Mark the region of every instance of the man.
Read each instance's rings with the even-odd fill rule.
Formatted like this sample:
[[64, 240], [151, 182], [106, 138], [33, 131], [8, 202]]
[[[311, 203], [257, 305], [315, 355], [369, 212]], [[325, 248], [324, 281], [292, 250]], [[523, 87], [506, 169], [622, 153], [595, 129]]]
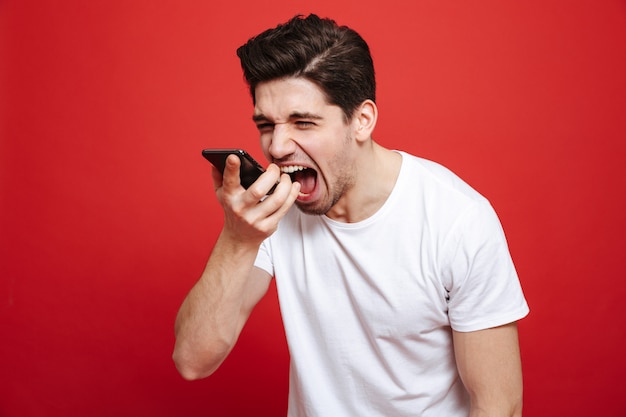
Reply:
[[[356, 32], [327, 19], [299, 16], [250, 40], [237, 51], [254, 101], [253, 119], [259, 131], [262, 150], [271, 163], [266, 172], [247, 190], [239, 185], [239, 158], [230, 156], [223, 174], [212, 171], [217, 197], [225, 212], [225, 223], [204, 272], [183, 303], [177, 317], [174, 361], [184, 378], [195, 379], [210, 376], [230, 352], [252, 310], [275, 276], [291, 356], [289, 416], [363, 417], [368, 416], [521, 416], [522, 380], [516, 321], [529, 312], [498, 220], [488, 201], [441, 165], [379, 146], [371, 137], [377, 121], [374, 70], [368, 46]], [[279, 179], [280, 183], [270, 196], [264, 196]]]

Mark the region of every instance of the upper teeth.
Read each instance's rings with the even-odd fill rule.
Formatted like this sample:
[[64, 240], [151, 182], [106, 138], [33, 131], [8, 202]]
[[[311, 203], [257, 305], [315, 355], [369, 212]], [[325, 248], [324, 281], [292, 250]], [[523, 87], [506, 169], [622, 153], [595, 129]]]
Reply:
[[298, 171], [304, 170], [305, 168], [305, 167], [297, 165], [293, 165], [291, 166], [285, 166], [281, 167], [281, 172], [290, 174], [291, 173]]

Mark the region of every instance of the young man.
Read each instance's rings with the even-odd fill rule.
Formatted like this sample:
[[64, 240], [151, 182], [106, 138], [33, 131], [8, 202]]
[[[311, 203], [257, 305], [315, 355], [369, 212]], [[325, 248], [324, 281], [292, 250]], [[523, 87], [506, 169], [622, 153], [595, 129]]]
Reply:
[[[291, 356], [289, 416], [395, 416], [521, 416], [522, 381], [516, 322], [529, 312], [498, 220], [488, 201], [444, 167], [420, 158], [381, 147], [371, 138], [377, 119], [374, 70], [368, 46], [355, 31], [314, 15], [297, 17], [248, 41], [237, 51], [254, 101], [253, 120], [257, 125], [264, 154], [271, 163], [266, 172], [247, 190], [239, 185], [239, 158], [230, 156], [223, 176], [214, 169], [213, 179], [217, 197], [225, 212], [225, 223], [204, 272], [183, 303], [177, 317], [174, 361], [185, 379], [208, 377], [229, 354], [252, 310], [275, 276]], [[262, 198], [279, 179], [280, 183], [270, 196]]]

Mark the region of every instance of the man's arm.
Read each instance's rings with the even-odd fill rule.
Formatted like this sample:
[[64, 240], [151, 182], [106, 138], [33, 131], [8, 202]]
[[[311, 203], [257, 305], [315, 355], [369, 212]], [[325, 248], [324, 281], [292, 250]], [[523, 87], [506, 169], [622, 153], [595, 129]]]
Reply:
[[287, 174], [283, 175], [279, 184], [272, 195], [260, 201], [265, 194], [275, 183], [280, 173], [278, 167], [273, 164], [247, 191], [241, 187], [239, 177], [240, 158], [231, 155], [227, 160], [224, 176], [213, 169], [213, 179], [217, 197], [224, 210], [225, 219], [223, 227], [203, 274], [184, 300], [177, 315], [175, 326], [176, 341], [173, 356], [177, 368], [185, 379], [198, 379], [208, 376], [216, 370], [232, 349], [253, 308], [267, 291], [271, 278], [268, 273], [253, 266], [259, 248], [263, 240], [275, 231], [279, 222], [293, 204], [299, 192], [299, 183], [292, 184]]
[[203, 378], [213, 373], [229, 354], [254, 307], [267, 291], [272, 277], [266, 272], [251, 266], [254, 259], [251, 254], [218, 240], [203, 275], [188, 294], [180, 308], [175, 323], [176, 341], [173, 356], [177, 369], [184, 378], [190, 380]]
[[471, 406], [470, 417], [518, 417], [522, 415], [522, 393], [523, 389], [522, 372], [517, 326], [516, 322], [489, 329], [471, 332], [461, 332], [453, 331], [454, 348], [457, 365], [461, 378], [470, 395]]

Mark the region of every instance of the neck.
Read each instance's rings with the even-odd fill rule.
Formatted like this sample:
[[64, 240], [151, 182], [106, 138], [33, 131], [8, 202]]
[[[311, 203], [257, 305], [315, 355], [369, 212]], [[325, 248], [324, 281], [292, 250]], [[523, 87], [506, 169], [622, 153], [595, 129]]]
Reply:
[[360, 149], [354, 162], [355, 170], [355, 181], [353, 185], [329, 211], [326, 216], [337, 221], [349, 223], [355, 223], [369, 218], [381, 208], [394, 188], [400, 170], [402, 157], [399, 153], [386, 149], [372, 141], [366, 144], [364, 149]]

